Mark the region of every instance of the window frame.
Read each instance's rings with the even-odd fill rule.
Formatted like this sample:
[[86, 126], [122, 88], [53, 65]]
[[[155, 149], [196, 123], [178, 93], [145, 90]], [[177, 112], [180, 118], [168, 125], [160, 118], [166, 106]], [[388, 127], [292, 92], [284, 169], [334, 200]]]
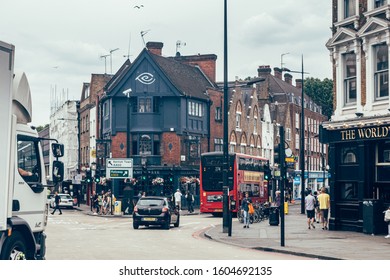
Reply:
[[[348, 52], [350, 53], [346, 53], [342, 54], [343, 58], [343, 79], [344, 101], [344, 105], [348, 106], [351, 105], [356, 105], [357, 103], [357, 75], [356, 70], [357, 72], [357, 66], [356, 53], [352, 52]], [[348, 56], [350, 56], [351, 55], [355, 56], [354, 57], [354, 61], [355, 75], [351, 75], [352, 71], [348, 69]], [[350, 88], [353, 88], [353, 83], [354, 85], [354, 90]], [[353, 95], [353, 91], [354, 93], [354, 98]]]
[[[374, 62], [373, 60], [374, 68], [374, 97], [375, 101], [384, 100], [388, 98], [389, 96], [389, 64], [388, 45], [385, 43], [380, 43], [382, 44], [373, 45], [374, 51]], [[385, 55], [386, 58], [387, 56], [387, 61], [379, 62], [378, 55], [378, 54], [380, 50], [378, 49], [383, 47], [386, 46]], [[381, 87], [387, 87], [384, 89], [385, 95], [380, 94], [384, 91], [380, 90], [384, 88]], [[383, 64], [383, 66], [379, 66], [379, 64]]]

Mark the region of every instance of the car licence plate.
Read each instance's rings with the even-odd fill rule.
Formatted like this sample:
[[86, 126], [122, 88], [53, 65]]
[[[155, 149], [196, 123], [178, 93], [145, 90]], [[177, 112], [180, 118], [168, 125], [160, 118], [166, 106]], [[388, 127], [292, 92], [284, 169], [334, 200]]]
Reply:
[[142, 219], [144, 221], [156, 221], [156, 218], [153, 218], [147, 217]]

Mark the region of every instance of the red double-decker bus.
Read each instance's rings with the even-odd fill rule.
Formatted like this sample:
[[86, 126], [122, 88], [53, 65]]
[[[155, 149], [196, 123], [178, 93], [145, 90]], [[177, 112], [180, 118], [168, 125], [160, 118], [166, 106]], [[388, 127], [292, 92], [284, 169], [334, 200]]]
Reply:
[[[240, 203], [247, 191], [253, 202], [258, 202], [262, 203], [268, 201], [268, 182], [264, 177], [266, 170], [269, 170], [269, 163], [268, 159], [260, 157], [237, 153], [229, 153], [229, 165], [228, 176], [229, 196], [237, 202], [237, 206], [234, 212], [238, 210]], [[210, 152], [201, 154], [200, 177], [200, 213], [211, 213], [215, 215], [222, 213], [223, 209], [223, 152]]]

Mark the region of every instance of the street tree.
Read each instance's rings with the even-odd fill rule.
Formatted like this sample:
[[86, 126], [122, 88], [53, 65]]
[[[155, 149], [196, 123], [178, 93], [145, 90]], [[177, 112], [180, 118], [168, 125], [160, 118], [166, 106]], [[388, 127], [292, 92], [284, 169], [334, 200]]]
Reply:
[[318, 78], [309, 77], [304, 80], [304, 90], [307, 95], [312, 98], [314, 102], [322, 107], [322, 113], [329, 118], [333, 115], [333, 80], [326, 78], [322, 81]]

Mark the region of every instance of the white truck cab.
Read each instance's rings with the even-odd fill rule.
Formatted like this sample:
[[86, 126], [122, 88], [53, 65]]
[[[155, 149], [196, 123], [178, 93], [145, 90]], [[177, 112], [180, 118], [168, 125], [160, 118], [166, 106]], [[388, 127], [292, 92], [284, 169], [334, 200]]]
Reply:
[[[47, 198], [47, 185], [41, 145], [37, 130], [28, 124], [31, 120], [32, 109], [30, 88], [25, 73], [14, 74], [13, 67], [15, 46], [0, 41], [0, 125], [1, 129], [0, 136], [0, 259], [5, 260], [36, 259], [44, 259], [46, 250], [45, 241], [46, 236], [44, 232], [47, 222], [48, 211]], [[53, 163], [53, 169], [56, 176], [52, 177], [55, 183], [62, 181], [63, 175], [63, 165], [57, 158], [63, 155], [63, 145], [56, 143], [52, 143], [52, 150], [55, 154], [56, 159]]]

